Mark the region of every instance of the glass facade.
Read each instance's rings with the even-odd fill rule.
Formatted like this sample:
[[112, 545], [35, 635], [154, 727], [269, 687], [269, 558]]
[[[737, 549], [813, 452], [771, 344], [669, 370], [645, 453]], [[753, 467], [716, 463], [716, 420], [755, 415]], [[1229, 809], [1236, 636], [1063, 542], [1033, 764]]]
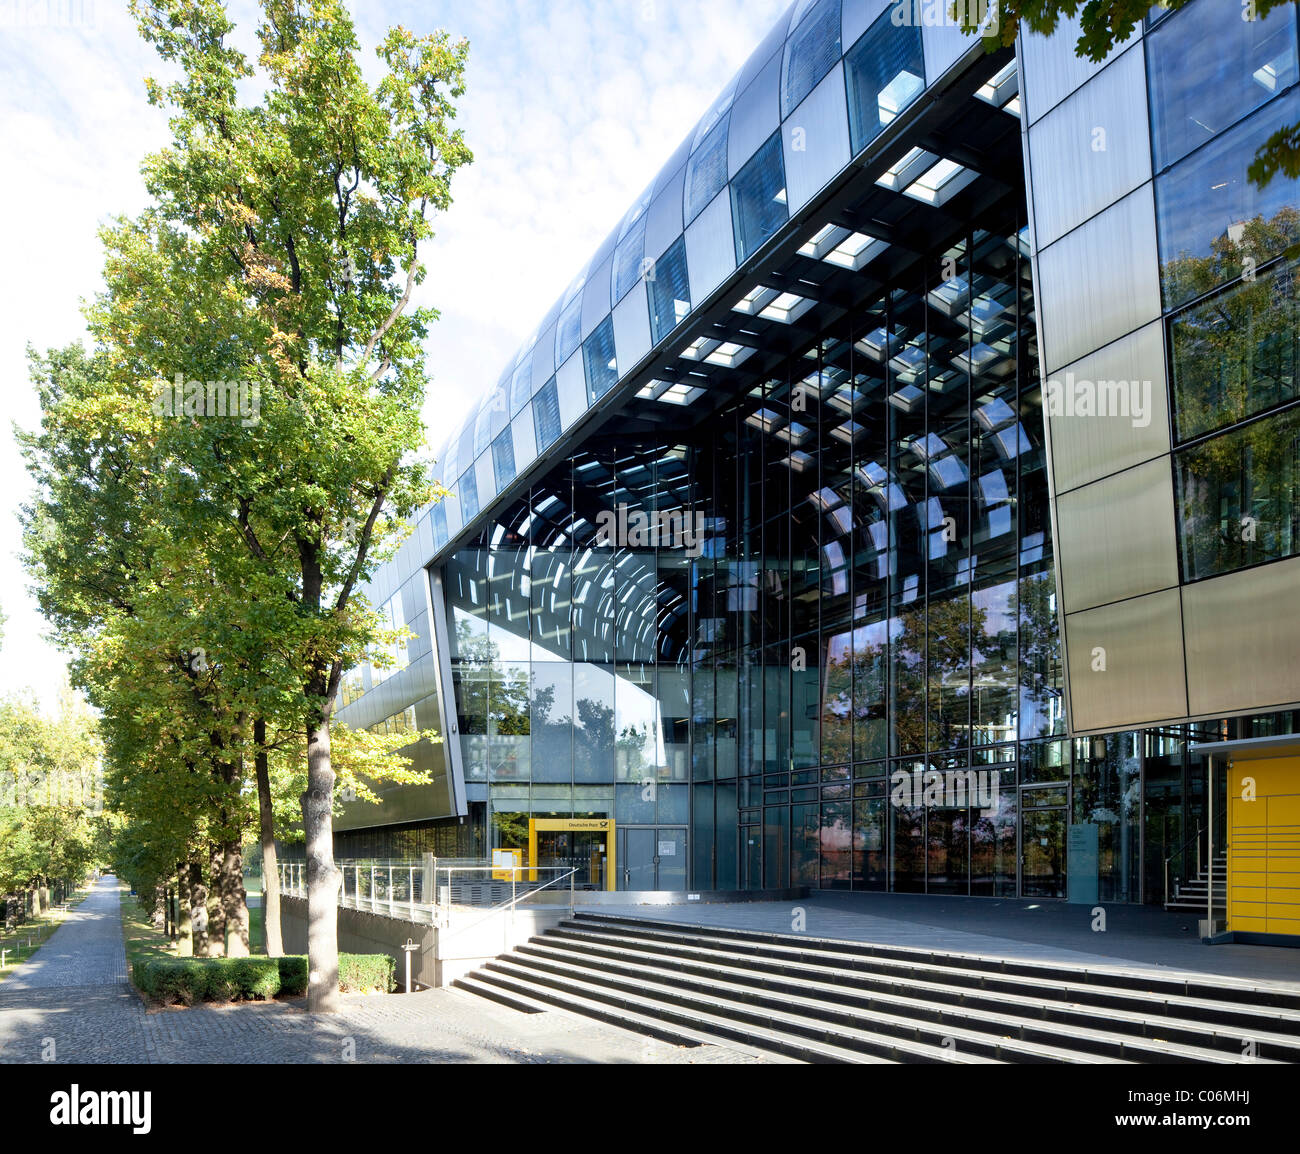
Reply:
[[[1066, 860], [1072, 829], [1096, 849], [1097, 901], [1161, 902], [1170, 879], [1190, 877], [1207, 818], [1204, 769], [1190, 743], [1291, 724], [1267, 715], [1071, 737], [1066, 723], [1062, 617], [1055, 561], [1038, 340], [1052, 301], [1035, 300], [1015, 68], [1008, 53], [969, 84], [925, 100], [924, 30], [824, 0], [797, 6], [771, 76], [770, 120], [752, 126], [750, 104], [726, 91], [604, 250], [615, 305], [644, 277], [654, 369], [645, 370], [644, 317], [581, 315], [599, 288], [577, 280], [454, 446], [460, 511], [433, 510], [429, 586], [446, 618], [443, 712], [467, 796], [443, 824], [347, 834], [358, 847], [402, 849], [441, 837], [476, 854], [528, 844], [529, 820], [544, 817], [612, 819], [618, 828], [618, 888], [816, 888], [1062, 900], [1093, 859]], [[1098, 351], [1164, 325], [1170, 437], [1158, 451], [1177, 511], [1178, 581], [1194, 581], [1297, 555], [1300, 440], [1294, 252], [1300, 229], [1296, 181], [1280, 175], [1264, 190], [1246, 179], [1257, 146], [1280, 126], [1300, 121], [1295, 5], [1250, 22], [1228, 0], [1198, 0], [1151, 22], [1129, 65], [1144, 54], [1151, 133], [1149, 293], [1120, 319], [1080, 317]], [[821, 87], [815, 103], [838, 100], [857, 163], [799, 204], [802, 165], [787, 119], [832, 72], [845, 46], [842, 94]], [[700, 268], [732, 243], [738, 272], [721, 292]], [[864, 161], [861, 156], [908, 109], [919, 129]], [[347, 680], [348, 709], [363, 707], [383, 676]], [[1087, 83], [1123, 94], [1131, 72], [1110, 64]], [[1065, 121], [1049, 110], [1028, 127], [1032, 151]], [[713, 212], [682, 234], [725, 190], [732, 236]], [[397, 699], [377, 725], [400, 732], [410, 721]], [[574, 856], [592, 848], [557, 833], [554, 852]], [[506, 423], [531, 403], [532, 438]]]

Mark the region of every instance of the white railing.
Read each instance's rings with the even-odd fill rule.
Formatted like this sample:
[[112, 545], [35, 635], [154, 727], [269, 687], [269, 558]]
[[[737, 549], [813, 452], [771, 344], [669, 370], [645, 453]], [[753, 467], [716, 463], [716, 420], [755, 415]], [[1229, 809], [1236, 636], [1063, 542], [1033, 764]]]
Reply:
[[[473, 908], [510, 909], [540, 891], [568, 879], [572, 912], [575, 869], [563, 867], [504, 866], [461, 859], [438, 859], [430, 857], [419, 861], [367, 861], [343, 860], [334, 863], [341, 876], [338, 904], [344, 908], [384, 914], [419, 924], [449, 926], [452, 910]], [[302, 898], [307, 896], [307, 865], [301, 862], [279, 862], [278, 870], [281, 894]]]

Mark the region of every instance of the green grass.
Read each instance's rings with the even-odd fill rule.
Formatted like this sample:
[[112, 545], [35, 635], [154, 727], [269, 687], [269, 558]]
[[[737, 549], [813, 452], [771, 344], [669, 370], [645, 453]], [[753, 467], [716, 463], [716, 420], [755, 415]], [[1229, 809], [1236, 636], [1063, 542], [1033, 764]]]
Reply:
[[[13, 931], [8, 932], [0, 931], [0, 950], [4, 950], [5, 964], [0, 973], [0, 982], [16, 971], [17, 966], [31, 957], [57, 929], [64, 919], [64, 914], [57, 908], [52, 908], [46, 915], [30, 919], [17, 925]], [[68, 908], [75, 908], [86, 896], [86, 891], [75, 891], [68, 899]]]

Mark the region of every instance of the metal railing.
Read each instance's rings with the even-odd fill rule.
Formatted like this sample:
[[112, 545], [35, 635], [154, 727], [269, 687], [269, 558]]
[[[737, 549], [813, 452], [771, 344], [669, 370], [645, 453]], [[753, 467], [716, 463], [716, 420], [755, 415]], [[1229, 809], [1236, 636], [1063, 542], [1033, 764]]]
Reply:
[[[1171, 854], [1164, 859], [1164, 907], [1168, 907], [1170, 903], [1170, 865], [1174, 860], [1183, 856], [1191, 844], [1195, 841], [1196, 860], [1194, 877], [1199, 877], [1202, 869], [1201, 844], [1201, 838], [1206, 828], [1198, 823], [1195, 832], [1191, 835]], [[1183, 876], [1176, 879], [1176, 884], [1186, 879], [1187, 870], [1184, 865], [1181, 872]]]
[[[570, 910], [573, 906], [574, 877], [578, 871], [561, 866], [505, 866], [462, 859], [427, 858], [419, 861], [342, 860], [334, 863], [342, 876], [338, 899], [339, 907], [399, 917], [417, 924], [448, 926], [453, 910], [483, 908], [493, 911], [508, 909], [567, 878], [570, 884]], [[281, 894], [302, 898], [307, 897], [307, 866], [301, 862], [279, 862], [278, 870]], [[556, 875], [539, 879], [537, 875]]]

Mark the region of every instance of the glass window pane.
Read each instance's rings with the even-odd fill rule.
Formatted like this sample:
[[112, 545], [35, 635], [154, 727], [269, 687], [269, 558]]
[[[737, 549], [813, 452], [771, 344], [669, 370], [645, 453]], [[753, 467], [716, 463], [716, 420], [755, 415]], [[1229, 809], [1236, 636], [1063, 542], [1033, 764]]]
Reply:
[[492, 450], [494, 474], [498, 493], [515, 478], [516, 474], [512, 436], [508, 428], [492, 444]]
[[729, 114], [715, 126], [703, 142], [692, 154], [687, 163], [685, 183], [685, 219], [688, 226], [724, 187], [727, 179], [727, 146], [729, 123]]
[[556, 366], [562, 366], [577, 349], [581, 341], [581, 327], [582, 295], [580, 291], [561, 312], [556, 331]]
[[1300, 409], [1293, 408], [1178, 452], [1175, 456], [1183, 577], [1189, 581], [1300, 553], [1300, 502], [1295, 501], [1300, 479]]
[[537, 393], [533, 402], [533, 412], [537, 447], [539, 453], [551, 445], [560, 435], [562, 427], [555, 377], [552, 377]]
[[1146, 42], [1156, 171], [1167, 167], [1297, 81], [1296, 11], [1286, 4], [1259, 18], [1245, 19], [1241, 0], [1196, 0], [1152, 32]]
[[690, 313], [691, 303], [684, 237], [678, 239], [655, 263], [649, 271], [650, 285], [649, 299], [652, 337], [656, 344], [663, 339]]
[[801, 20], [787, 43], [782, 74], [782, 118], [787, 117], [831, 69], [840, 58], [841, 22], [841, 0], [823, 0]]
[[618, 381], [612, 318], [607, 317], [594, 331], [584, 344], [583, 353], [589, 403], [593, 403], [608, 392]]
[[510, 400], [510, 412], [512, 416], [518, 413], [531, 394], [532, 354], [528, 353], [515, 369], [512, 376]]
[[614, 278], [612, 303], [616, 305], [636, 284], [643, 272], [644, 246], [647, 216], [643, 213], [631, 227], [626, 235], [619, 243], [615, 251], [613, 264], [614, 270]]
[[1300, 317], [1297, 299], [1297, 280], [1294, 268], [1288, 267], [1240, 284], [1207, 303], [1183, 313], [1171, 324], [1177, 439], [1185, 440], [1241, 421], [1257, 413], [1297, 397], [1296, 359]]
[[1242, 276], [1248, 258], [1257, 266], [1282, 252], [1300, 236], [1300, 180], [1278, 174], [1264, 190], [1250, 183], [1246, 172], [1257, 151], [1274, 132], [1300, 121], [1300, 93], [1293, 93], [1268, 105], [1156, 179], [1156, 206], [1165, 308], [1171, 308]]
[[788, 210], [780, 132], [771, 137], [737, 175], [731, 187], [737, 263], [743, 262], [788, 220]]
[[891, 20], [892, 7], [882, 15], [845, 56], [845, 63], [852, 151], [857, 154], [921, 94], [925, 87], [921, 27], [917, 26], [896, 27]]

